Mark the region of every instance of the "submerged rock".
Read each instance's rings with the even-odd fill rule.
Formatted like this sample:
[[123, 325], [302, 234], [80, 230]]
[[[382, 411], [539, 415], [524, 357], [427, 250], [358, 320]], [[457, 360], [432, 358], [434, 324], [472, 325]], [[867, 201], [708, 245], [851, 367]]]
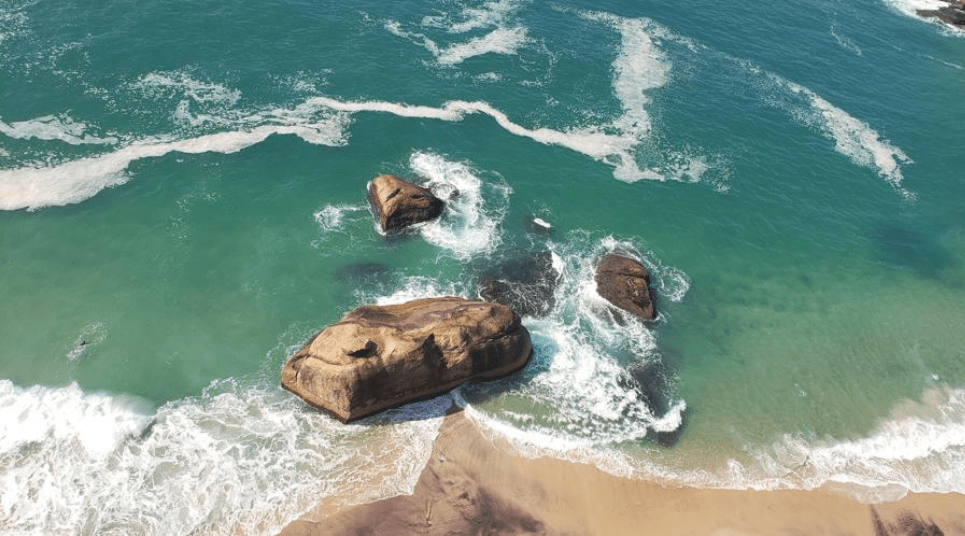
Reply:
[[540, 235], [549, 236], [553, 234], [554, 230], [552, 224], [541, 218], [533, 215], [531, 218], [527, 219], [528, 229], [532, 233]]
[[532, 353], [530, 335], [520, 321], [520, 317], [507, 306], [452, 297], [417, 300], [397, 305], [361, 307], [348, 313], [337, 323], [322, 330], [303, 348], [289, 359], [282, 371], [282, 387], [296, 394], [310, 404], [331, 414], [343, 422], [349, 422], [406, 403], [439, 395], [469, 380], [493, 380], [510, 374], [525, 366]]
[[519, 314], [538, 317], [548, 315], [555, 303], [554, 296], [560, 274], [554, 269], [551, 252], [546, 251], [537, 254], [509, 261], [484, 272], [479, 279], [479, 295], [484, 299], [509, 306]]
[[650, 276], [647, 270], [640, 262], [618, 254], [611, 253], [604, 256], [598, 265], [595, 279], [597, 284], [597, 290], [600, 295], [619, 308], [646, 320], [652, 320], [657, 318], [650, 291]]
[[[659, 418], [663, 418], [673, 409], [673, 405], [676, 400], [674, 374], [661, 360], [641, 362], [628, 368], [626, 379], [621, 378], [626, 387], [635, 389], [645, 402], [653, 415]], [[670, 431], [663, 431], [653, 430], [652, 436], [660, 446], [669, 448], [675, 446], [683, 433], [686, 423], [686, 413], [682, 413], [680, 426]]]
[[440, 215], [444, 206], [443, 201], [433, 195], [431, 191], [391, 175], [380, 175], [372, 180], [368, 186], [368, 197], [382, 230], [387, 233], [396, 233], [411, 225], [434, 219]]

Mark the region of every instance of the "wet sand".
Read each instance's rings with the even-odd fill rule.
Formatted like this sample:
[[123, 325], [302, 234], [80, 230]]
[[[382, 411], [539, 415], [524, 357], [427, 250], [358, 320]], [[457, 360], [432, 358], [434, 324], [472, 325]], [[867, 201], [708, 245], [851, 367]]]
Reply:
[[625, 535], [707, 535], [722, 536], [753, 535], [855, 535], [886, 536], [965, 535], [965, 494], [909, 494], [897, 502], [865, 505], [846, 495], [829, 490], [745, 491], [663, 487], [654, 483], [616, 477], [590, 466], [551, 459], [528, 459], [517, 454], [508, 443], [490, 440], [460, 411], [446, 417], [430, 459], [412, 494], [333, 511], [323, 507], [284, 528], [281, 536], [364, 535], [520, 535], [524, 534], [616, 536]]

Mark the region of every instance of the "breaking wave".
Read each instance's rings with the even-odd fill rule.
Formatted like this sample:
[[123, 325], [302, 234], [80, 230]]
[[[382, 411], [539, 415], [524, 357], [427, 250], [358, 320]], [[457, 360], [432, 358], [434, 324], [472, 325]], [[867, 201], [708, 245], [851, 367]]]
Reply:
[[944, 34], [949, 36], [960, 37], [965, 37], [965, 33], [962, 29], [947, 25], [934, 18], [923, 17], [917, 13], [920, 10], [936, 10], [943, 7], [947, 7], [949, 4], [940, 0], [883, 0], [892, 9], [906, 16], [918, 19], [941, 27]]
[[451, 252], [458, 259], [467, 260], [475, 255], [491, 252], [500, 244], [499, 227], [506, 213], [511, 188], [503, 182], [484, 181], [481, 177], [481, 173], [466, 163], [447, 160], [443, 157], [432, 153], [416, 152], [411, 155], [409, 165], [413, 172], [424, 179], [424, 186], [446, 201], [446, 208], [441, 217], [420, 227], [420, 232], [427, 241]]
[[671, 274], [658, 263], [648, 262], [632, 244], [609, 237], [588, 246], [587, 237], [579, 233], [564, 245], [550, 245], [555, 265], [560, 272], [553, 311], [544, 318], [527, 318], [526, 325], [533, 337], [534, 355], [531, 363], [517, 378], [461, 387], [464, 403], [478, 420], [519, 442], [557, 453], [598, 448], [643, 439], [653, 432], [670, 433], [681, 426], [686, 403], [675, 394], [674, 373], [663, 368], [654, 333], [645, 323], [629, 318], [616, 318], [608, 302], [597, 293], [594, 276], [596, 264], [604, 253], [619, 251], [642, 260], [654, 268], [657, 283], [654, 288], [661, 297], [668, 290], [679, 299], [687, 291], [671, 283], [681, 272]]
[[409, 406], [386, 416], [347, 427], [310, 408], [275, 387], [268, 389], [231, 380], [216, 381], [199, 397], [171, 402], [154, 411], [147, 403], [131, 397], [83, 392], [76, 384], [58, 388], [39, 387], [19, 388], [6, 379], [0, 382], [0, 475], [0, 524], [8, 530], [23, 534], [277, 534], [284, 525], [327, 498], [347, 504], [369, 501], [411, 491], [427, 459], [444, 412], [452, 402], [448, 396]]

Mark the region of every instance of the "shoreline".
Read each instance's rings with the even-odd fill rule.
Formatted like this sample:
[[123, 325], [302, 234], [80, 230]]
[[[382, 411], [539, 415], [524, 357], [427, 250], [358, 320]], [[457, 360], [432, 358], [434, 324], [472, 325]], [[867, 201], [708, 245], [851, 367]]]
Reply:
[[547, 458], [531, 459], [520, 456], [506, 440], [489, 440], [461, 410], [447, 415], [434, 445], [430, 460], [421, 474], [413, 493], [340, 509], [324, 504], [285, 527], [279, 536], [313, 536], [342, 534], [401, 535], [407, 534], [592, 535], [611, 536], [645, 534], [666, 535], [768, 535], [829, 534], [886, 536], [899, 535], [965, 535], [965, 494], [909, 493], [898, 501], [869, 505], [836, 491], [826, 489], [762, 491], [662, 487], [652, 482], [616, 477], [589, 465]]

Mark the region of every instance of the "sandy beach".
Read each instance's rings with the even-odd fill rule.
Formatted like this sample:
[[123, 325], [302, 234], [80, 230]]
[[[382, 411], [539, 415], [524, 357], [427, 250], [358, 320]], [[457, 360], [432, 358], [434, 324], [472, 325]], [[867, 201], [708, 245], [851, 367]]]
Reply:
[[286, 527], [280, 536], [313, 536], [346, 534], [387, 535], [418, 534], [512, 535], [525, 534], [558, 535], [779, 535], [965, 535], [965, 496], [958, 494], [909, 494], [896, 502], [868, 505], [841, 493], [827, 490], [744, 491], [663, 487], [650, 482], [615, 477], [591, 466], [550, 459], [528, 459], [517, 454], [508, 443], [487, 438], [461, 411], [448, 415], [436, 440], [431, 458], [412, 493], [335, 511], [323, 507]]

